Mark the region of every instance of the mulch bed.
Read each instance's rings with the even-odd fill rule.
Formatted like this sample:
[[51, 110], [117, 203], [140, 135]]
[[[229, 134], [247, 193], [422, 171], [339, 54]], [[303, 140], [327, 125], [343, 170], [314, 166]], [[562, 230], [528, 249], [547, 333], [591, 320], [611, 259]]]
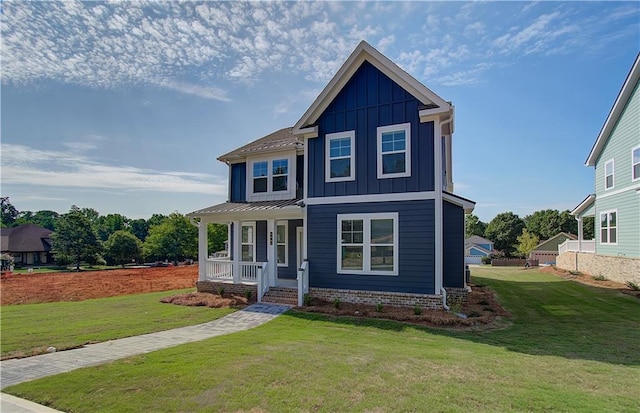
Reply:
[[554, 266], [548, 266], [540, 269], [540, 272], [556, 275], [562, 277], [563, 279], [576, 281], [587, 285], [604, 288], [617, 290], [621, 293], [632, 296], [640, 299], [640, 291], [633, 290], [623, 283], [609, 280], [600, 280], [594, 279], [594, 277], [590, 275], [561, 269]]

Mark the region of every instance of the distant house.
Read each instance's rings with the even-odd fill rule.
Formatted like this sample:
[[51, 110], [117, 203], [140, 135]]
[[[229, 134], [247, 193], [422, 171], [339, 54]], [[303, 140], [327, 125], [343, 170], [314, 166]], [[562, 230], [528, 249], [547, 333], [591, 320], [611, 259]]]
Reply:
[[[228, 292], [233, 288], [256, 291], [258, 300], [277, 301], [276, 292], [296, 297], [300, 306], [305, 293], [321, 299], [441, 308], [449, 296], [466, 294], [464, 259], [464, 214], [472, 212], [475, 203], [453, 193], [451, 149], [455, 120], [454, 106], [437, 95], [367, 43], [361, 42], [334, 77], [293, 127], [279, 130], [219, 157], [229, 168], [229, 201], [193, 212], [188, 215], [199, 227], [199, 290], [214, 289], [223, 281]], [[210, 259], [207, 249], [207, 223], [225, 223], [229, 229], [229, 257]]]
[[[559, 247], [558, 266], [565, 269], [579, 271], [594, 275], [603, 275], [612, 280], [640, 282], [640, 86], [640, 55], [639, 53], [605, 122], [586, 160], [586, 165], [595, 167], [595, 194], [588, 195], [572, 212], [579, 221], [578, 240], [566, 242]], [[595, 217], [595, 241], [583, 240], [583, 217]]]
[[48, 264], [53, 262], [51, 254], [51, 235], [52, 231], [34, 224], [26, 224], [11, 228], [0, 228], [0, 247], [2, 253], [7, 253], [13, 256], [16, 265], [35, 265]]
[[485, 238], [475, 235], [465, 239], [465, 264], [481, 264], [482, 258], [490, 256], [493, 252], [493, 242]]
[[529, 259], [536, 260], [541, 264], [555, 264], [557, 256], [559, 255], [558, 248], [563, 243], [568, 240], [576, 240], [577, 236], [563, 232], [561, 232], [547, 240], [543, 241], [534, 248], [529, 255]]

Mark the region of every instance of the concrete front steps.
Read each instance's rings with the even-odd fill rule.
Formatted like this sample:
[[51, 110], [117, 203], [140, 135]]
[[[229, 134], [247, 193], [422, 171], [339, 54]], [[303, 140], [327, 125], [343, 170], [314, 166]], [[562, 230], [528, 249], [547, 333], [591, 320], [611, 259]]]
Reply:
[[285, 304], [295, 306], [297, 306], [298, 293], [296, 288], [280, 287], [270, 287], [266, 294], [262, 297], [262, 302], [277, 304]]

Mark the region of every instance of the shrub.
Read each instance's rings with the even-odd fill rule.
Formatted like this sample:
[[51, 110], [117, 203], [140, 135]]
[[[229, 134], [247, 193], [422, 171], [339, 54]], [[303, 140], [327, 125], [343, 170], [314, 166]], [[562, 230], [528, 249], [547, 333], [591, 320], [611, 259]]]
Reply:
[[450, 311], [454, 313], [460, 313], [462, 310], [462, 297], [448, 297], [448, 304], [450, 308]]
[[311, 304], [312, 298], [309, 293], [305, 293], [303, 296], [303, 302], [304, 306], [310, 306]]
[[244, 291], [244, 295], [247, 300], [250, 300], [252, 296], [252, 291], [247, 289], [247, 290]]
[[609, 279], [603, 275], [596, 275], [598, 276], [593, 276], [592, 278], [597, 281], [606, 281]]
[[383, 310], [383, 304], [381, 303], [377, 303], [375, 306], [375, 311], [378, 312], [382, 312]]
[[640, 285], [632, 281], [627, 281], [626, 284], [631, 290], [636, 291], [640, 291]]
[[417, 315], [421, 315], [423, 312], [422, 308], [419, 306], [417, 305], [413, 307], [414, 314]]
[[491, 264], [491, 262], [492, 258], [489, 256], [485, 256], [481, 258], [481, 263], [484, 264]]
[[219, 287], [218, 290], [218, 294], [222, 297], [224, 295], [225, 289], [223, 287]]
[[335, 298], [333, 302], [334, 307], [337, 309], [339, 309], [341, 304], [341, 302], [339, 298]]

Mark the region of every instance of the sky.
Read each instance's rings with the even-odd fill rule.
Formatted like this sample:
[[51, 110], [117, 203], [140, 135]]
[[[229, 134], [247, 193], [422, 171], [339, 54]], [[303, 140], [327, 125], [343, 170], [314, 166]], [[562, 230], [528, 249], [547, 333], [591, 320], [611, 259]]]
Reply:
[[453, 177], [456, 193], [477, 202], [474, 214], [487, 223], [498, 213], [510, 211], [522, 217], [541, 209], [572, 209], [594, 190], [594, 170], [584, 164], [640, 48], [640, 2], [198, 2], [97, 1], [31, 2], [10, 0], [1, 2], [1, 191], [19, 211], [48, 209], [64, 213], [73, 205], [94, 208], [102, 214], [119, 213], [131, 218], [148, 218], [154, 213], [188, 212], [227, 201], [228, 167], [215, 158], [278, 129], [294, 125], [362, 39], [368, 42], [456, 108], [456, 129], [453, 139]]

